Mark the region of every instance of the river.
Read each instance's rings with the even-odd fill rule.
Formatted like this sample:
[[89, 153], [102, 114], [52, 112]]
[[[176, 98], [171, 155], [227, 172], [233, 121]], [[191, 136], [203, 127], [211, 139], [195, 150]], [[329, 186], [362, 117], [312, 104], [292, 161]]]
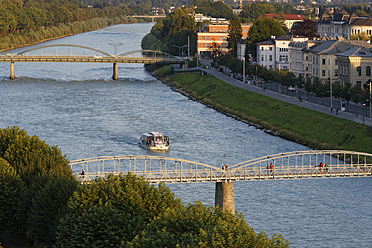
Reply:
[[[145, 70], [143, 64], [119, 64], [119, 81], [112, 81], [112, 64], [54, 63], [15, 63], [16, 80], [9, 80], [10, 69], [9, 63], [0, 63], [0, 128], [11, 126], [18, 126], [32, 135], [36, 135], [51, 145], [57, 145], [69, 160], [107, 155], [160, 155], [138, 147], [137, 143], [141, 133], [149, 131], [160, 131], [169, 136], [171, 141], [171, 150], [160, 154], [165, 156], [186, 159], [218, 166], [223, 163], [232, 164], [267, 155], [292, 151], [308, 150], [309, 148], [281, 138], [269, 135], [260, 130], [217, 112], [174, 91], [154, 78]], [[258, 233], [262, 229], [269, 234], [280, 233], [295, 247], [369, 247], [372, 242], [372, 182], [371, 178], [350, 178], [346, 179], [322, 179], [239, 182], [234, 183], [236, 210], [244, 214], [247, 221]], [[31, 47], [54, 44], [72, 44], [92, 47], [113, 54], [114, 48], [111, 44], [124, 44], [117, 47], [118, 54], [139, 49], [142, 37], [150, 31], [153, 24], [148, 23], [111, 26], [98, 30], [46, 42]], [[198, 183], [194, 184], [168, 184], [177, 197], [181, 197], [185, 203], [199, 201], [206, 204], [214, 204], [215, 183]], [[27, 48], [20, 48], [17, 52]]]

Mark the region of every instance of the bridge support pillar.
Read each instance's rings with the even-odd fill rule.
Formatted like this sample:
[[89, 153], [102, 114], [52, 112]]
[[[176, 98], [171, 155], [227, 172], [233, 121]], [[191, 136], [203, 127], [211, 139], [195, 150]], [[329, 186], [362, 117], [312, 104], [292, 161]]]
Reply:
[[117, 63], [113, 63], [113, 74], [112, 78], [115, 80], [118, 80], [118, 64]]
[[234, 182], [216, 182], [215, 201], [215, 206], [219, 206], [223, 211], [227, 210], [231, 211], [232, 214], [235, 214], [234, 192], [233, 183]]
[[15, 62], [11, 62], [10, 67], [10, 79], [15, 79], [15, 70], [14, 67], [15, 69], [14, 63]]

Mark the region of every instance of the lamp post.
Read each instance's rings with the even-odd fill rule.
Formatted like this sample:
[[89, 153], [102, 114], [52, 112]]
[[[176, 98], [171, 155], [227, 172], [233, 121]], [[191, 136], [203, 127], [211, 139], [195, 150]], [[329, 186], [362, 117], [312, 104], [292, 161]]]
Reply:
[[332, 87], [332, 81], [330, 78], [330, 104], [331, 112], [333, 109], [333, 102]]
[[363, 103], [363, 126], [365, 124], [364, 119], [364, 117], [365, 113], [364, 115], [366, 103]]
[[372, 82], [369, 83], [370, 88], [369, 101], [369, 105], [370, 111], [369, 111], [370, 113], [369, 118], [372, 118]]
[[178, 48], [179, 50], [178, 56], [179, 55], [180, 57], [180, 53], [182, 50], [182, 59], [183, 57], [183, 48], [186, 47], [187, 47], [187, 45], [181, 46], [173, 45], [173, 46]]
[[243, 84], [245, 84], [245, 56], [243, 56]]

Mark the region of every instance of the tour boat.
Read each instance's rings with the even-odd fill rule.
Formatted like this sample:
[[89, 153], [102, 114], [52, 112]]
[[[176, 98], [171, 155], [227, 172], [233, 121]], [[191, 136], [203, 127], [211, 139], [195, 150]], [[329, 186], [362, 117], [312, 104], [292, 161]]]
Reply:
[[169, 140], [168, 136], [164, 136], [164, 135], [158, 132], [151, 132], [147, 133], [143, 133], [139, 141], [139, 146], [140, 146], [146, 149], [153, 150], [168, 150], [169, 148]]

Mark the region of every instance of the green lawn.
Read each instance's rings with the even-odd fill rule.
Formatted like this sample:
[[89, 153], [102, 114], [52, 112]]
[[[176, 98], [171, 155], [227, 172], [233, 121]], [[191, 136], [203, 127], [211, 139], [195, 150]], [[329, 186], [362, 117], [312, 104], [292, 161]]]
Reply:
[[256, 124], [265, 129], [279, 132], [280, 136], [317, 149], [338, 149], [372, 153], [372, 128], [361, 125], [348, 120], [325, 114], [314, 111], [264, 96], [230, 85], [210, 75], [204, 76], [197, 73], [181, 73], [172, 75], [168, 79], [174, 87], [181, 89], [192, 97], [207, 104], [212, 106], [219, 111], [234, 115], [242, 119]]

